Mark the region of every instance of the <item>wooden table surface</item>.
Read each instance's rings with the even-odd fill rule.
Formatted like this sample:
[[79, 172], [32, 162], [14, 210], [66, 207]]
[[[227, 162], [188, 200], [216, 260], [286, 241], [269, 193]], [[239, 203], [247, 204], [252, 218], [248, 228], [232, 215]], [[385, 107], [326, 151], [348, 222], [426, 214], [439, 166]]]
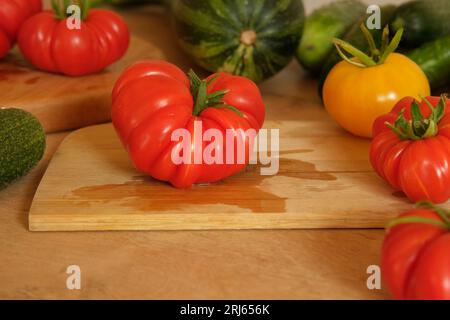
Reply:
[[[141, 299], [338, 299], [380, 299], [389, 297], [385, 289], [369, 290], [366, 285], [368, 266], [379, 263], [379, 256], [384, 230], [298, 230], [276, 231], [221, 231], [127, 232], [35, 233], [28, 231], [27, 216], [34, 193], [52, 155], [67, 133], [49, 134], [47, 140], [48, 146], [45, 157], [30, 174], [0, 193], [0, 299], [82, 298], [97, 299], [108, 298]], [[170, 60], [187, 69], [192, 63], [182, 54], [173, 41], [166, 17], [161, 10], [150, 7], [121, 10], [135, 34], [159, 44]], [[278, 95], [283, 102], [319, 104], [314, 81], [307, 78], [298, 65], [294, 63], [278, 76], [262, 84], [263, 92]], [[66, 270], [69, 265], [79, 265], [82, 273], [80, 290], [67, 290], [66, 285]], [[305, 1], [315, 5], [320, 1]]]

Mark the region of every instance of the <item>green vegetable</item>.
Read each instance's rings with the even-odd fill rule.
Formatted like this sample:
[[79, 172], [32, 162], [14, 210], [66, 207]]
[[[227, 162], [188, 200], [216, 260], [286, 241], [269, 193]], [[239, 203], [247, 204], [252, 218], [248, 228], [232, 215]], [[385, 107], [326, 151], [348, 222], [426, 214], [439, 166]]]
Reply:
[[314, 73], [319, 72], [321, 67], [333, 48], [332, 38], [341, 38], [351, 26], [360, 21], [361, 17], [365, 16], [366, 6], [357, 0], [342, 0], [337, 2], [332, 3], [317, 10], [307, 17], [305, 23], [305, 28], [301, 42], [297, 50], [297, 58], [304, 68]]
[[[360, 25], [365, 22], [369, 15], [365, 15], [359, 22], [355, 23], [342, 39], [346, 42], [363, 51], [364, 52], [370, 53], [370, 48], [366, 38], [360, 29]], [[343, 60], [338, 53], [337, 50], [333, 50], [323, 65], [319, 77], [319, 93], [322, 97], [322, 91], [323, 85], [329, 73], [337, 63]], [[396, 7], [392, 5], [388, 5], [381, 7], [381, 25], [383, 26], [387, 25], [393, 16]], [[376, 43], [375, 43], [377, 47], [381, 47], [382, 29], [376, 29], [371, 31]]]
[[422, 69], [428, 77], [432, 89], [439, 89], [450, 84], [450, 35], [425, 44], [407, 54], [409, 58], [416, 62]]
[[450, 34], [450, 0], [416, 0], [404, 4], [398, 7], [391, 25], [394, 31], [404, 27], [405, 32], [402, 44], [403, 46], [414, 48], [422, 44], [446, 35]]
[[164, 0], [94, 0], [98, 3], [107, 4], [111, 4], [117, 6], [137, 5], [142, 4], [163, 4], [164, 2]]
[[304, 23], [304, 8], [301, 0], [255, 0], [247, 1], [225, 0], [171, 0], [171, 9], [180, 46], [187, 53], [201, 66], [210, 71], [223, 71], [237, 75], [245, 76], [257, 82], [274, 75], [284, 67], [292, 60], [301, 37]]
[[24, 175], [40, 161], [44, 153], [46, 143], [45, 140], [45, 134], [42, 126], [36, 118], [28, 112], [18, 109], [0, 109], [0, 190], [7, 186], [15, 180]]

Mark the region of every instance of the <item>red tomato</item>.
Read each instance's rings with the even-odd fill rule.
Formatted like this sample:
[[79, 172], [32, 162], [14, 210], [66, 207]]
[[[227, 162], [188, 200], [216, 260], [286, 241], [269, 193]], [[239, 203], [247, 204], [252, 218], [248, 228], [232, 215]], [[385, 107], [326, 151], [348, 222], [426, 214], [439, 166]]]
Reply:
[[[378, 119], [374, 125], [374, 137], [370, 149], [370, 161], [376, 172], [396, 189], [401, 190], [413, 201], [429, 200], [435, 203], [441, 203], [447, 201], [450, 197], [450, 127], [449, 102], [438, 98], [426, 98], [434, 106], [440, 106], [441, 112], [438, 120], [431, 112], [431, 108], [424, 101], [417, 106], [424, 118], [412, 119], [411, 111], [413, 105], [410, 98], [405, 98], [394, 108], [393, 112]], [[395, 125], [396, 119], [400, 119], [401, 124], [397, 122], [395, 131], [386, 125], [382, 126], [385, 121]], [[400, 109], [404, 109], [404, 116], [401, 115]], [[412, 128], [419, 125], [419, 129]], [[434, 108], [435, 112], [439, 108]]]
[[120, 16], [110, 10], [98, 9], [90, 9], [85, 20], [81, 20], [80, 29], [70, 29], [67, 25], [67, 18], [58, 19], [53, 11], [45, 11], [32, 17], [25, 22], [20, 31], [18, 39], [18, 44], [23, 54], [36, 68], [46, 71], [65, 74], [71, 76], [80, 76], [99, 72], [121, 58], [127, 50], [129, 43], [129, 34], [128, 27]]
[[[390, 291], [396, 299], [450, 299], [450, 227], [434, 209], [416, 209], [401, 215], [400, 219], [411, 219], [409, 223], [402, 223], [389, 228], [383, 244], [381, 260], [382, 276]], [[443, 226], [415, 221], [417, 217], [438, 222]]]
[[[397, 119], [400, 113], [404, 109], [404, 115], [407, 120], [411, 120], [411, 106], [414, 101], [418, 102], [421, 112], [424, 117], [429, 117], [431, 112], [429, 105], [423, 100], [419, 102], [412, 97], [405, 97], [398, 102], [391, 111], [390, 113], [381, 116], [376, 119], [373, 125], [373, 136], [377, 135], [382, 131], [389, 131], [391, 130], [386, 124], [387, 121], [393, 125]], [[440, 101], [442, 97], [430, 96], [425, 99], [435, 107]], [[447, 99], [446, 104], [445, 113], [450, 112], [450, 100]]]
[[[232, 175], [244, 168], [249, 159], [249, 151], [253, 144], [253, 138], [245, 139], [245, 163], [238, 164], [236, 160], [237, 154], [235, 154], [233, 163], [215, 163], [207, 164], [203, 159], [202, 163], [185, 163], [177, 164], [173, 161], [172, 152], [178, 152], [182, 147], [182, 140], [173, 141], [172, 134], [176, 129], [184, 128], [194, 137], [195, 123], [201, 123], [204, 131], [217, 128], [224, 137], [227, 129], [239, 136], [242, 130], [253, 129], [257, 131], [264, 125], [265, 109], [258, 87], [249, 79], [222, 73], [213, 75], [206, 80], [201, 81], [211, 103], [200, 103], [199, 92], [202, 90], [191, 86], [190, 80], [178, 67], [163, 61], [143, 61], [130, 66], [118, 80], [113, 91], [112, 121], [120, 137], [137, 169], [159, 180], [168, 181], [176, 187], [182, 188], [189, 187], [193, 184], [214, 182]], [[213, 142], [192, 139], [188, 149], [189, 155], [182, 154], [193, 160], [198, 150], [204, 150]], [[217, 144], [216, 152], [222, 151], [224, 155], [233, 151], [226, 146], [225, 140]], [[214, 94], [220, 97], [212, 104]], [[194, 109], [194, 103], [200, 107]], [[195, 94], [194, 99], [190, 90]]]
[[10, 49], [15, 41], [20, 28], [24, 21], [31, 16], [41, 11], [42, 7], [41, 0], [0, 0], [0, 58], [4, 57]]

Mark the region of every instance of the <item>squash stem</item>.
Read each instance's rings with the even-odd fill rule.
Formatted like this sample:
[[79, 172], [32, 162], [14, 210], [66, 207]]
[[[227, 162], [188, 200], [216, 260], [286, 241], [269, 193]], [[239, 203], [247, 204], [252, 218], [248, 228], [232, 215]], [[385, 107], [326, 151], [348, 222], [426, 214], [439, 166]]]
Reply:
[[243, 30], [240, 36], [240, 42], [245, 45], [248, 46], [250, 46], [256, 43], [257, 39], [257, 33], [253, 30]]

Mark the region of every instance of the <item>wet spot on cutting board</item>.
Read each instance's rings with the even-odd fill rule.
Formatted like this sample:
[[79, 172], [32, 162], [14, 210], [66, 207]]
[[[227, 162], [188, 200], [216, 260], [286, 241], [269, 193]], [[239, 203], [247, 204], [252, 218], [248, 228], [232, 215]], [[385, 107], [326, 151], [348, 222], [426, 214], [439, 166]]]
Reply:
[[[123, 183], [89, 186], [73, 190], [70, 198], [76, 201], [81, 205], [117, 203], [121, 206], [129, 207], [139, 211], [188, 211], [200, 205], [204, 206], [221, 204], [231, 206], [236, 206], [242, 209], [248, 209], [255, 213], [276, 213], [286, 212], [286, 198], [274, 194], [261, 188], [262, 181], [274, 177], [260, 175], [260, 165], [247, 166], [243, 172], [217, 183], [206, 185], [198, 185], [186, 190], [174, 188], [167, 183], [157, 181], [149, 177], [138, 176], [129, 181]], [[280, 170], [277, 176], [289, 177], [299, 179], [332, 181], [337, 179], [332, 174], [316, 170], [315, 165], [301, 160], [280, 158]], [[288, 151], [282, 154], [310, 152], [304, 150]], [[225, 208], [233, 212], [239, 212]]]
[[7, 64], [7, 65], [0, 67], [0, 81], [7, 81], [15, 77], [13, 76], [19, 75], [26, 74], [30, 72], [28, 69], [20, 68], [11, 64]]
[[405, 198], [407, 197], [404, 192], [400, 191], [396, 191], [392, 193], [393, 196], [399, 198]]
[[239, 184], [239, 189], [223, 183], [218, 183], [213, 185], [199, 186], [194, 186], [188, 190], [176, 189], [165, 183], [159, 182], [146, 177], [139, 177], [138, 179], [120, 184], [114, 184], [84, 187], [73, 191], [73, 194], [80, 200], [88, 200], [92, 202], [108, 203], [110, 202], [119, 201], [121, 206], [130, 207], [139, 211], [191, 211], [197, 206], [204, 206], [221, 204], [226, 205], [237, 206], [243, 209], [249, 209], [254, 213], [277, 212], [285, 212], [285, 199], [261, 190], [254, 186], [249, 187], [245, 187]]
[[40, 80], [40, 77], [33, 77], [28, 79], [24, 82], [27, 83], [25, 84], [32, 85], [36, 83]]

